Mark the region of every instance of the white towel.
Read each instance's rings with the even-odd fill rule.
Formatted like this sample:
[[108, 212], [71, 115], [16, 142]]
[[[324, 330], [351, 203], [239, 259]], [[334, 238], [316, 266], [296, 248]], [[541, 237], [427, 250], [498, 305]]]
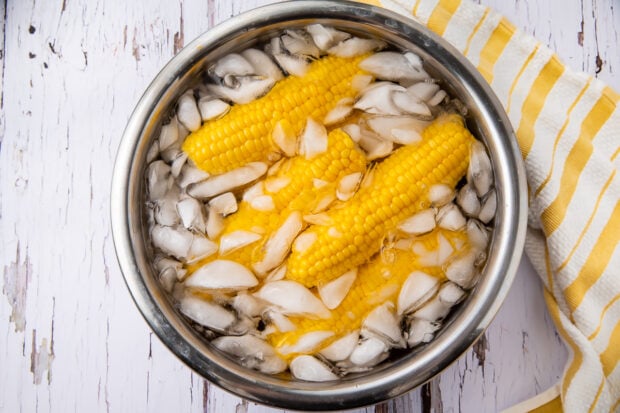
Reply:
[[499, 14], [468, 0], [368, 0], [364, 2], [384, 7], [416, 19], [444, 38], [461, 51], [489, 82], [503, 104], [514, 127], [526, 167], [530, 200], [526, 252], [543, 281], [548, 308], [569, 350], [570, 356], [561, 383], [535, 398], [516, 406], [513, 411], [613, 412], [620, 408], [620, 258], [620, 155], [620, 96], [600, 81], [569, 69], [547, 48], [515, 27]]

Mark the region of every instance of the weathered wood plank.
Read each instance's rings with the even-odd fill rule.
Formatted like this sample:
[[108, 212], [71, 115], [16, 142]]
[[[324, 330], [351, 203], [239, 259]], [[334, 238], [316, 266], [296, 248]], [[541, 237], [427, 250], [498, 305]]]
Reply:
[[[0, 61], [0, 268], [0, 411], [206, 411], [273, 412], [282, 411], [246, 402], [211, 385], [185, 367], [152, 334], [132, 303], [117, 265], [109, 227], [109, 187], [114, 158], [126, 120], [145, 87], [170, 57], [197, 35], [221, 21], [272, 0], [119, 2], [72, 0], [49, 2], [31, 0], [0, 3], [1, 28]], [[397, 399], [356, 412], [469, 411], [495, 411], [530, 396], [552, 384], [561, 375], [565, 354], [544, 307], [539, 282], [525, 260], [507, 301], [482, 340], [428, 386]], [[520, 27], [551, 46], [571, 67], [595, 74], [620, 90], [619, 12], [613, 0], [572, 1], [569, 6], [560, 0], [546, 2], [485, 0]]]

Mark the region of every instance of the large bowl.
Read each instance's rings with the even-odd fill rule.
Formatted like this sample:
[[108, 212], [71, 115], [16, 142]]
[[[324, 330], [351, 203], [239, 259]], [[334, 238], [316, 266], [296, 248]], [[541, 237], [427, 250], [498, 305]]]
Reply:
[[[235, 394], [257, 402], [285, 408], [312, 410], [326, 410], [356, 407], [376, 403], [402, 394], [426, 382], [453, 362], [474, 343], [495, 316], [510, 287], [523, 249], [526, 220], [526, 187], [522, 162], [509, 121], [494, 93], [476, 70], [457, 50], [416, 22], [383, 9], [361, 4], [338, 1], [315, 1], [311, 0], [274, 4], [239, 15], [206, 32], [187, 46], [167, 64], [150, 85], [137, 105], [127, 125], [117, 156], [113, 179], [111, 209], [114, 244], [126, 282], [136, 304], [150, 326], [168, 348], [190, 367], [210, 381]], [[368, 373], [348, 376], [337, 382], [313, 383], [266, 375], [245, 368], [215, 349], [184, 320], [160, 285], [150, 262], [144, 209], [145, 197], [144, 175], [147, 150], [174, 107], [176, 99], [185, 91], [200, 82], [202, 72], [209, 63], [234, 50], [244, 49], [284, 28], [299, 27], [318, 22], [361, 35], [380, 37], [396, 48], [412, 50], [423, 58], [429, 72], [444, 82], [442, 86], [465, 103], [469, 111], [467, 122], [474, 134], [485, 142], [493, 164], [498, 200], [495, 228], [483, 275], [467, 299], [450, 315], [444, 327], [431, 343], [391, 358]]]

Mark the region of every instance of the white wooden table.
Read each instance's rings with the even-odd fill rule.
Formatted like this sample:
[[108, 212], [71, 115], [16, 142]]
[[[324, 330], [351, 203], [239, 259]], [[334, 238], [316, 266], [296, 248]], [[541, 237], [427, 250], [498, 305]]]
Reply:
[[[11, 0], [0, 3], [2, 103], [0, 117], [0, 296], [0, 412], [92, 412], [97, 411], [178, 412], [272, 412], [276, 410], [241, 400], [206, 382], [175, 358], [148, 329], [128, 294], [115, 258], [109, 223], [109, 191], [114, 158], [126, 120], [145, 87], [158, 71], [183, 45], [218, 22], [272, 0], [179, 0], [175, 1], [33, 0]], [[393, 401], [358, 411], [372, 412], [462, 411], [467, 412], [496, 411], [532, 396], [553, 384], [561, 375], [567, 355], [545, 309], [540, 283], [528, 261], [524, 259], [510, 294], [495, 321], [477, 344], [431, 383]], [[553, 48], [570, 67], [604, 78], [613, 88], [620, 89], [620, 4], [615, 0], [556, 0], [544, 2], [533, 0], [484, 0], [518, 26]]]

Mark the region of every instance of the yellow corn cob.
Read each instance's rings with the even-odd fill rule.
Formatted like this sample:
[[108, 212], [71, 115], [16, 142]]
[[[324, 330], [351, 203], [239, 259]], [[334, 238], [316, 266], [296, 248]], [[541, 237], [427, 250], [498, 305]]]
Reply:
[[[330, 331], [334, 333], [331, 339], [323, 343], [322, 348], [350, 332], [360, 328], [363, 321], [370, 312], [379, 305], [389, 301], [396, 302], [401, 287], [411, 272], [418, 269], [442, 280], [446, 278], [441, 266], [424, 267], [418, 263], [416, 254], [408, 250], [389, 249], [383, 254], [378, 255], [367, 264], [360, 267], [357, 277], [346, 296], [338, 307], [331, 311], [331, 317], [326, 319], [290, 318], [297, 329], [285, 333], [277, 332], [269, 336], [270, 343], [278, 348], [295, 344], [301, 336], [314, 331]], [[436, 245], [440, 233], [450, 241], [466, 236], [463, 231], [455, 232], [437, 229], [432, 232], [418, 239], [431, 249]]]
[[290, 76], [278, 82], [265, 96], [247, 104], [234, 105], [225, 117], [204, 123], [199, 130], [189, 135], [183, 145], [183, 149], [199, 168], [213, 174], [222, 173], [244, 165], [249, 162], [267, 159], [270, 153], [277, 152], [278, 148], [270, 136], [277, 122], [285, 119], [290, 126], [291, 132], [297, 135], [301, 133], [309, 116], [320, 122], [341, 98], [355, 96], [356, 90], [351, 87], [351, 81], [354, 76], [363, 72], [357, 65], [366, 55], [352, 58], [343, 58], [332, 56], [325, 57], [311, 64], [307, 73], [302, 77]]
[[347, 134], [340, 129], [335, 129], [329, 133], [327, 151], [308, 160], [302, 156], [298, 156], [286, 161], [272, 179], [290, 178], [290, 182], [284, 187], [271, 195], [277, 210], [287, 209], [292, 210], [298, 210], [304, 213], [310, 213], [321, 194], [320, 188], [315, 188], [315, 178], [329, 184], [337, 184], [340, 179], [349, 174], [364, 171], [366, 167], [366, 160], [365, 156]]
[[[329, 132], [327, 150], [311, 159], [300, 156], [285, 160], [283, 164], [275, 175], [266, 179], [269, 180], [286, 178], [291, 179], [287, 185], [275, 193], [265, 192], [273, 198], [275, 209], [271, 211], [262, 211], [254, 209], [248, 202], [242, 201], [237, 212], [226, 218], [223, 234], [239, 230], [255, 231], [259, 229], [264, 235], [263, 239], [219, 257], [236, 261], [244, 265], [249, 266], [260, 259], [259, 250], [271, 233], [275, 231], [289, 214], [282, 211], [299, 211], [303, 214], [311, 213], [321, 196], [329, 191], [333, 194], [338, 181], [348, 174], [365, 171], [366, 165], [366, 160], [365, 156], [347, 134], [339, 129]], [[219, 256], [212, 256], [195, 264], [186, 266], [190, 274], [203, 265]], [[332, 185], [326, 188], [315, 188], [315, 178]]]
[[379, 250], [383, 237], [400, 222], [417, 211], [429, 207], [428, 190], [432, 185], [442, 183], [454, 187], [466, 172], [469, 158], [469, 148], [474, 139], [458, 115], [449, 115], [439, 118], [424, 130], [421, 144], [401, 147], [376, 167], [372, 183], [368, 187], [360, 189], [342, 208], [329, 212], [333, 226], [313, 226], [307, 230], [316, 233], [316, 241], [303, 252], [293, 251], [288, 261], [286, 277], [310, 287], [332, 280], [347, 271], [364, 263]]

